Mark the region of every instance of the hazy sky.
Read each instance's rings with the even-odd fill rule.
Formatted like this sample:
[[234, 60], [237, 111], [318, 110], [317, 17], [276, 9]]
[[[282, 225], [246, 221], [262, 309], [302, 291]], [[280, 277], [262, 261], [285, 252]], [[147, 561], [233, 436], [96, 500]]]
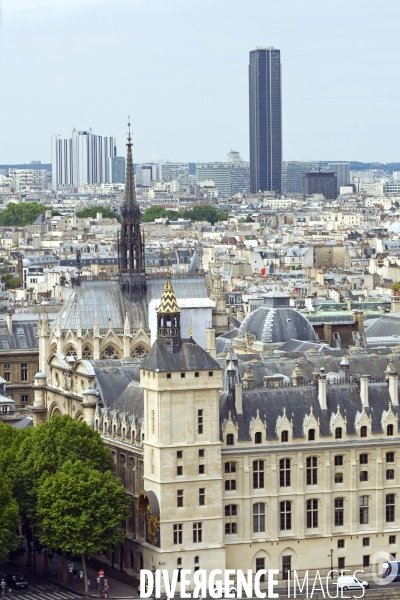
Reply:
[[395, 0], [213, 0], [1, 0], [0, 74], [0, 164], [50, 159], [50, 138], [52, 134], [68, 135], [73, 128], [92, 128], [96, 134], [117, 136], [119, 154], [125, 154], [126, 115], [130, 114], [134, 135], [134, 160], [224, 160], [230, 148], [237, 150], [248, 160], [248, 52], [257, 46], [274, 46], [281, 49], [283, 105], [283, 159], [317, 159], [399, 161], [400, 122], [399, 118], [400, 82], [398, 68], [400, 56], [399, 30], [400, 2]]

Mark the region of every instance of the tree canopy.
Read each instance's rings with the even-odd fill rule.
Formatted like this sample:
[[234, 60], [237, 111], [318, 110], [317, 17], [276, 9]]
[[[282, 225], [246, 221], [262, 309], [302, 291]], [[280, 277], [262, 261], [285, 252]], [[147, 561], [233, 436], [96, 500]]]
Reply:
[[22, 204], [9, 203], [6, 209], [0, 212], [0, 226], [11, 226], [22, 227], [32, 223], [43, 213], [47, 210], [51, 210], [51, 207], [47, 207], [37, 202], [32, 202], [28, 203], [20, 203]]
[[16, 549], [19, 541], [15, 533], [19, 523], [19, 511], [18, 504], [13, 496], [11, 483], [7, 475], [3, 473], [1, 478], [0, 493], [0, 563], [4, 562], [8, 556], [9, 552]]
[[121, 222], [121, 215], [108, 208], [100, 206], [96, 206], [89, 208], [85, 208], [77, 212], [76, 215], [79, 218], [96, 218], [98, 213], [102, 213], [102, 218], [115, 218], [119, 222]]
[[396, 282], [391, 286], [394, 291], [399, 291], [400, 289], [400, 281], [399, 281], [397, 282]]
[[157, 218], [167, 218], [172, 220], [176, 220], [179, 218], [189, 219], [193, 222], [200, 221], [206, 221], [212, 224], [218, 221], [223, 221], [228, 219], [228, 214], [222, 211], [219, 211], [214, 207], [208, 204], [200, 206], [196, 206], [189, 210], [183, 212], [179, 212], [165, 208], [159, 205], [155, 205], [148, 208], [141, 217], [143, 222], [152, 222]]

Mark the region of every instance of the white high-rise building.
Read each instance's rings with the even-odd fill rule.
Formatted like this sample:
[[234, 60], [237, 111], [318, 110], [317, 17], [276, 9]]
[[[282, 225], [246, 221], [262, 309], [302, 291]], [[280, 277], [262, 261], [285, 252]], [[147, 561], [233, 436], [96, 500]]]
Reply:
[[196, 163], [196, 176], [199, 183], [205, 180], [210, 180], [214, 181], [215, 185], [218, 190], [221, 197], [228, 198], [237, 193], [249, 193], [250, 189], [250, 163], [243, 161], [240, 156], [239, 152], [231, 150], [228, 154], [228, 162]]
[[117, 155], [116, 138], [112, 136], [97, 136], [90, 131], [78, 131], [74, 130], [69, 138], [64, 138], [57, 136], [52, 136], [52, 184], [53, 190], [75, 188], [94, 183], [112, 183], [112, 158]]

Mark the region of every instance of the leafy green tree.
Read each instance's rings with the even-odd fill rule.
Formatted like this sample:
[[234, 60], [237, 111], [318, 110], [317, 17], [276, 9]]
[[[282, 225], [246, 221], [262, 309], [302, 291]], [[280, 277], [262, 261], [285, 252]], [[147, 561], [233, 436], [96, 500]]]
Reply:
[[13, 276], [13, 275], [9, 273], [5, 273], [1, 275], [1, 279], [4, 284], [5, 284], [7, 290], [8, 289], [12, 289], [19, 288], [22, 284], [19, 278]]
[[51, 207], [47, 207], [37, 202], [33, 202], [29, 203], [20, 203], [22, 204], [8, 203], [7, 208], [0, 212], [0, 226], [10, 226], [23, 227], [34, 222], [39, 216], [47, 210], [51, 210]]
[[19, 513], [18, 504], [13, 497], [11, 482], [5, 473], [2, 473], [1, 479], [0, 492], [0, 563], [5, 561], [10, 551], [14, 550], [17, 548], [19, 541], [15, 532], [19, 524]]
[[213, 224], [218, 221], [223, 221], [228, 219], [228, 214], [224, 212], [219, 211], [212, 206], [208, 204], [205, 205], [192, 207], [194, 208], [186, 211], [184, 216], [192, 221], [205, 221], [209, 222]]
[[98, 213], [102, 213], [102, 218], [115, 218], [119, 222], [121, 222], [121, 215], [108, 208], [100, 206], [97, 206], [89, 208], [85, 208], [75, 214], [79, 218], [96, 218]]
[[[37, 510], [37, 502], [39, 490], [42, 483], [48, 476], [56, 474], [64, 465], [68, 461], [75, 461], [80, 460], [93, 468], [103, 472], [114, 470], [114, 463], [110, 451], [103, 443], [99, 434], [93, 430], [84, 422], [73, 419], [67, 415], [55, 415], [51, 420], [31, 430], [29, 434], [18, 447], [11, 477], [15, 496], [19, 503], [22, 522], [29, 525], [28, 534], [34, 526], [37, 536], [41, 539], [41, 520]], [[63, 558], [63, 578], [66, 579], [66, 562], [64, 553]], [[31, 559], [28, 554], [28, 564]]]
[[129, 514], [130, 500], [121, 483], [110, 471], [100, 472], [87, 463], [79, 461], [67, 461], [60, 471], [47, 477], [40, 486], [38, 496], [38, 511], [41, 521], [41, 531], [40, 540], [45, 546], [59, 548], [64, 551], [81, 555], [85, 585], [85, 591], [88, 591], [85, 555], [101, 552], [110, 545], [120, 543], [123, 539], [123, 532], [119, 527], [121, 523]]
[[397, 282], [396, 282], [391, 286], [394, 291], [399, 291], [400, 289], [400, 281], [399, 281]]
[[183, 217], [185, 213], [181, 213], [170, 209], [166, 209], [159, 205], [155, 205], [146, 209], [146, 211], [142, 214], [141, 218], [142, 222], [153, 222], [159, 218], [167, 218], [170, 220], [176, 220]]

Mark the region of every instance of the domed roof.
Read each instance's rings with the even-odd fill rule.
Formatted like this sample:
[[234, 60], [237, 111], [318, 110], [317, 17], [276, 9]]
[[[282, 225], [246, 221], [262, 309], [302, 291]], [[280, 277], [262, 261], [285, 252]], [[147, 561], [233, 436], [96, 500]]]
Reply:
[[264, 343], [282, 343], [292, 339], [303, 341], [317, 341], [316, 335], [309, 321], [303, 315], [293, 308], [270, 308], [265, 306], [261, 306], [245, 318], [239, 329], [238, 338], [243, 338], [246, 332], [248, 332], [255, 336], [257, 341]]

